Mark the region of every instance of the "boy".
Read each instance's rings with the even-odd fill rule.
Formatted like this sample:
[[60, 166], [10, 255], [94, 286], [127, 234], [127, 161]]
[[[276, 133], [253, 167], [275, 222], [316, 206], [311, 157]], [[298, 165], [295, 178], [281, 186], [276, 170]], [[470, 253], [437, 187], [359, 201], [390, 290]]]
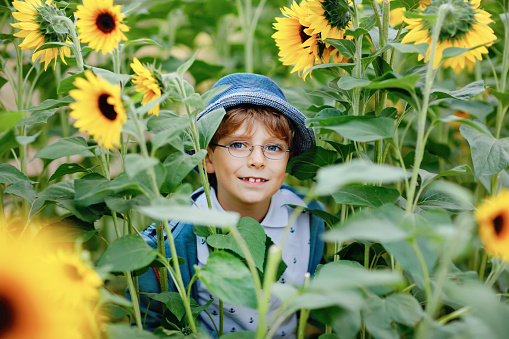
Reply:
[[[301, 154], [315, 144], [313, 131], [305, 127], [303, 115], [287, 102], [280, 88], [270, 79], [260, 75], [239, 73], [226, 76], [213, 86], [230, 85], [228, 89], [214, 98], [197, 119], [220, 107], [224, 107], [227, 112], [209, 145], [206, 160], [207, 171], [212, 179], [211, 192], [212, 208], [222, 211], [234, 211], [240, 213], [241, 217], [250, 217], [258, 221], [275, 244], [279, 243], [293, 209], [286, 205], [297, 205], [306, 206], [294, 189], [282, 184], [287, 175], [286, 166], [290, 157]], [[306, 272], [314, 273], [323, 253], [323, 242], [320, 237], [324, 230], [323, 221], [307, 212], [301, 214], [293, 225], [282, 251], [283, 260], [288, 267], [278, 282], [302, 285]], [[174, 220], [170, 223], [178, 254], [185, 259], [185, 264], [180, 267], [186, 286], [194, 273], [194, 265], [202, 266], [206, 264], [209, 254], [209, 249], [204, 238], [198, 237], [192, 232], [192, 226]], [[224, 303], [224, 332], [255, 331], [258, 323], [257, 312], [253, 309]], [[201, 306], [213, 298], [214, 302], [207, 309], [217, 325], [219, 318], [219, 302], [201, 282], [197, 281], [191, 287], [191, 295]], [[150, 270], [139, 278], [140, 292], [160, 292], [159, 279], [154, 271]], [[148, 328], [159, 327], [161, 319], [161, 304], [152, 300], [146, 322]], [[276, 337], [293, 337], [298, 323], [294, 314], [278, 328]], [[141, 232], [148, 244], [157, 247], [156, 231], [153, 225]], [[209, 208], [202, 188], [193, 193], [192, 198], [199, 208]], [[198, 319], [204, 328], [208, 329], [211, 333], [215, 331], [212, 320], [203, 312]], [[275, 297], [271, 299], [269, 317], [279, 304]], [[306, 207], [325, 209], [319, 202], [314, 201]], [[141, 296], [142, 310], [146, 309], [148, 300]], [[176, 291], [172, 283], [168, 278], [170, 291]], [[171, 253], [166, 239], [166, 254]]]

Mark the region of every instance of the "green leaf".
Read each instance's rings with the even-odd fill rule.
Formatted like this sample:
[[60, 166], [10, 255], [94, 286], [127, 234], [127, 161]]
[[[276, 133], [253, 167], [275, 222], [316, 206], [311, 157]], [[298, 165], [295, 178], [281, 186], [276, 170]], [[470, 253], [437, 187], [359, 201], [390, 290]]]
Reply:
[[123, 44], [123, 48], [130, 46], [130, 45], [139, 44], [155, 45], [160, 47], [163, 48], [159, 43], [151, 39], [145, 38], [140, 38], [142, 39], [129, 40]]
[[198, 121], [198, 127], [200, 142], [200, 148], [206, 150], [212, 138], [220, 124], [223, 118], [226, 113], [225, 109], [221, 107], [209, 113], [202, 117]]
[[416, 325], [420, 321], [424, 315], [423, 310], [419, 303], [415, 297], [408, 293], [395, 293], [388, 296], [385, 300], [386, 313], [389, 318], [393, 321], [412, 327]]
[[116, 324], [104, 324], [108, 338], [136, 339], [159, 339], [160, 337], [156, 335], [149, 331], [143, 330], [139, 328], [130, 326], [129, 324], [118, 323]]
[[71, 96], [67, 96], [63, 98], [58, 100], [50, 99], [45, 100], [44, 102], [37, 106], [32, 106], [24, 110], [27, 111], [40, 111], [47, 110], [64, 106], [68, 106], [69, 103], [75, 102], [75, 101]]
[[423, 43], [415, 45], [413, 44], [404, 44], [391, 42], [391, 43], [387, 44], [389, 45], [397, 50], [402, 53], [418, 53], [422, 55], [426, 55], [429, 47], [429, 43]]
[[30, 117], [22, 119], [18, 122], [16, 126], [34, 125], [35, 124], [42, 123], [46, 123], [49, 118], [53, 116], [56, 112], [58, 108], [55, 108], [51, 109], [38, 111], [34, 111], [30, 116]]
[[207, 151], [201, 148], [196, 154], [190, 155], [183, 153], [179, 153], [177, 152], [172, 154], [165, 160], [164, 165], [167, 169], [167, 175], [166, 173], [165, 183], [167, 188], [171, 193], [182, 181], [207, 155]]
[[1, 132], [0, 133], [0, 157], [1, 157], [7, 152], [11, 152], [9, 151], [13, 148], [18, 147], [13, 129], [12, 129]]
[[367, 300], [363, 310], [363, 318], [366, 329], [374, 338], [381, 339], [398, 339], [399, 337], [397, 332], [391, 325], [391, 320], [388, 318], [386, 310], [384, 301], [380, 298], [374, 295]]
[[326, 64], [319, 64], [309, 68], [305, 73], [306, 74], [314, 70], [319, 69], [341, 68], [345, 70], [347, 73], [351, 74], [351, 73], [353, 69], [356, 65], [355, 63], [328, 63]]
[[74, 155], [78, 155], [86, 157], [92, 157], [95, 155], [89, 150], [90, 148], [87, 144], [86, 140], [82, 137], [74, 136], [58, 139], [56, 142], [45, 147], [40, 150], [35, 154], [33, 158], [49, 159], [52, 160], [57, 159], [68, 156]]
[[110, 271], [120, 272], [121, 271], [133, 271], [149, 265], [157, 256], [157, 251], [151, 247], [138, 235], [128, 235], [114, 240], [106, 250], [97, 264], [99, 266], [110, 266]]
[[354, 185], [352, 186], [347, 186], [341, 189], [332, 195], [336, 203], [349, 205], [371, 207], [378, 207], [384, 204], [394, 204], [400, 195], [398, 190], [384, 187], [361, 185]]
[[317, 184], [315, 190], [315, 194], [322, 195], [331, 194], [335, 192], [343, 186], [354, 183], [379, 184], [386, 184], [400, 181], [409, 175], [399, 167], [384, 165], [380, 165], [369, 163], [359, 160], [354, 160], [344, 164], [334, 165], [322, 168], [318, 171], [317, 178]]
[[[0, 77], [0, 90], [8, 81], [8, 80], [2, 77]], [[0, 71], [2, 71], [2, 67], [0, 64]]]
[[453, 98], [463, 100], [471, 100], [475, 96], [485, 90], [484, 83], [483, 79], [478, 81], [472, 82], [462, 88], [458, 90], [453, 91], [449, 91], [444, 89], [432, 89], [432, 93], [438, 98]]
[[500, 172], [509, 165], [509, 137], [498, 139], [494, 138], [485, 125], [480, 122], [476, 122], [477, 126], [484, 132], [463, 123], [460, 127], [460, 132], [470, 145], [472, 161], [474, 167], [475, 179], [487, 175], [492, 175]]
[[210, 89], [209, 91], [205, 92], [202, 96], [203, 103], [206, 105], [218, 95], [225, 91], [232, 86], [230, 85], [221, 85]]
[[337, 153], [333, 151], [325, 149], [319, 146], [317, 146], [306, 151], [302, 154], [296, 157], [293, 157], [289, 162], [287, 166], [287, 171], [298, 179], [303, 180], [311, 179], [315, 177], [318, 170], [323, 167], [334, 164], [337, 159]]
[[[240, 219], [236, 227], [243, 239], [244, 239], [249, 250], [254, 259], [254, 263], [260, 272], [263, 272], [266, 236], [263, 227], [255, 220], [249, 217], [245, 217]], [[214, 248], [223, 249], [228, 249], [236, 253], [241, 257], [246, 259], [240, 247], [237, 243], [233, 235], [231, 233], [227, 234], [216, 234], [212, 235], [207, 238], [207, 244]]]
[[341, 77], [337, 83], [337, 85], [340, 89], [345, 90], [350, 90], [355, 88], [364, 87], [369, 84], [371, 83], [371, 81], [367, 79], [365, 79], [355, 78], [348, 75], [345, 75]]
[[189, 121], [186, 119], [174, 119], [174, 125], [169, 128], [163, 130], [154, 135], [151, 139], [152, 149], [151, 153], [155, 155], [155, 151], [163, 146], [167, 145], [171, 139], [178, 138], [184, 129], [188, 128]]
[[376, 15], [374, 14], [366, 18], [361, 19], [360, 26], [368, 31], [369, 31], [374, 28], [374, 27], [376, 24]]
[[394, 120], [390, 118], [366, 116], [342, 116], [334, 118], [322, 119], [308, 119], [308, 123], [310, 126], [323, 128], [329, 130], [335, 131], [345, 138], [360, 142], [367, 142], [389, 138], [393, 137], [395, 125]]
[[460, 211], [471, 210], [475, 209], [474, 205], [472, 204], [473, 198], [471, 191], [453, 182], [442, 181], [440, 182], [434, 182], [419, 202], [418, 205], [422, 210], [435, 209], [446, 210], [452, 213], [456, 213]]
[[57, 169], [52, 175], [49, 179], [49, 181], [51, 181], [58, 178], [68, 174], [87, 172], [89, 172], [90, 171], [75, 163], [65, 163], [61, 165], [57, 168]]
[[363, 35], [368, 34], [368, 30], [362, 27], [358, 27], [354, 29], [348, 28], [345, 31], [344, 36], [352, 36], [357, 40], [359, 40]]
[[181, 65], [178, 67], [177, 72], [181, 77], [185, 74], [192, 65], [194, 62], [199, 51], [196, 51], [195, 54], [186, 61]]
[[257, 308], [257, 301], [255, 287], [250, 273], [246, 266], [242, 263], [240, 259], [227, 252], [221, 251], [211, 253], [206, 264], [197, 272], [199, 278], [207, 287], [211, 292], [219, 298], [228, 303], [253, 308]]
[[41, 130], [39, 131], [33, 135], [29, 136], [16, 136], [16, 141], [21, 145], [27, 145], [33, 143], [42, 132]]
[[137, 206], [142, 205], [146, 205], [148, 202], [148, 198], [144, 195], [140, 195], [130, 199], [126, 199], [119, 197], [109, 196], [105, 197], [105, 202], [108, 207], [113, 211], [120, 213], [124, 213], [131, 209], [135, 208]]
[[126, 83], [131, 79], [131, 75], [127, 74], [118, 74], [102, 68], [92, 67], [90, 67], [94, 74], [110, 83], [110, 84], [114, 85], [118, 85], [120, 83]]
[[2, 132], [10, 129], [17, 125], [20, 120], [21, 120], [23, 116], [23, 112], [1, 112], [0, 115], [0, 132]]
[[[220, 78], [225, 67], [223, 65], [211, 64], [201, 60], [195, 60], [193, 64], [189, 69], [189, 71], [195, 80], [195, 86], [207, 80]], [[206, 104], [209, 102], [205, 102], [205, 106]]]
[[203, 209], [199, 209], [188, 206], [179, 206], [166, 201], [158, 200], [147, 206], [139, 206], [135, 208], [145, 215], [156, 220], [179, 220], [186, 223], [220, 227], [233, 227], [237, 222], [240, 214], [232, 212], [220, 212], [215, 210]]
[[166, 291], [159, 293], [141, 293], [154, 300], [164, 303], [171, 312], [176, 316], [179, 321], [181, 321], [186, 312], [184, 304], [178, 292], [173, 292]]
[[0, 36], [0, 40], [2, 40], [6, 42], [6, 43], [8, 42], [12, 42], [17, 38], [12, 34], [5, 34], [1, 33]]
[[11, 185], [4, 190], [5, 195], [6, 194], [12, 194], [21, 197], [26, 200], [31, 204], [32, 204], [37, 197], [37, 193], [34, 188], [32, 184], [28, 181], [20, 181]]
[[5, 163], [0, 163], [0, 183], [3, 184], [12, 184], [20, 182], [31, 182], [29, 178], [27, 177], [15, 167], [12, 165]]
[[[487, 115], [488, 115], [493, 111], [495, 107], [491, 104], [475, 100], [473, 101], [469, 101], [454, 99], [447, 99], [442, 101], [441, 106], [444, 106], [454, 111], [462, 111], [474, 116], [480, 121], [484, 121]], [[504, 97], [509, 97], [505, 94]]]
[[354, 216], [349, 218], [341, 225], [336, 226], [333, 230], [327, 232], [324, 236], [325, 241], [330, 242], [343, 242], [355, 240], [377, 242], [398, 241], [406, 239], [413, 235], [409, 227], [405, 227], [405, 213], [400, 209], [394, 206], [386, 205], [381, 208], [373, 210], [363, 210]]
[[137, 113], [140, 117], [147, 113], [150, 110], [159, 104], [163, 103], [168, 97], [172, 94], [171, 91], [167, 91], [167, 92], [162, 94], [159, 98], [153, 100], [142, 106], [137, 108]]
[[130, 178], [134, 178], [139, 172], [145, 171], [159, 164], [159, 159], [151, 157], [146, 158], [139, 154], [134, 153], [130, 153], [126, 155], [125, 160], [126, 173]]
[[326, 39], [325, 42], [328, 43], [337, 49], [344, 57], [348, 58], [352, 58], [354, 57], [356, 52], [356, 48], [355, 44], [352, 40], [342, 39]]
[[44, 43], [44, 44], [35, 49], [34, 53], [36, 53], [36, 52], [48, 49], [56, 48], [67, 47], [73, 50], [74, 49], [74, 45], [69, 43], [61, 42], [47, 42], [49, 43]]
[[365, 86], [365, 88], [374, 89], [388, 89], [395, 88], [402, 89], [410, 93], [415, 92], [416, 83], [420, 80], [421, 76], [417, 74], [409, 75], [402, 77], [394, 78], [385, 80], [377, 81], [376, 79], [369, 84]]
[[58, 87], [57, 92], [59, 95], [67, 95], [70, 90], [76, 89], [76, 86], [74, 86], [74, 81], [78, 78], [86, 78], [84, 74], [84, 72], [79, 72], [73, 74], [69, 77], [66, 78], [61, 81]]
[[[493, 94], [502, 105], [502, 107], [509, 107], [509, 96], [507, 92], [505, 92], [503, 93], [498, 91], [491, 87], [489, 87], [490, 89], [491, 94]], [[481, 118], [480, 120], [482, 120]]]
[[254, 339], [256, 338], [256, 334], [255, 332], [245, 331], [235, 331], [237, 332], [228, 333], [222, 336], [221, 337], [221, 338], [228, 339]]
[[[340, 218], [337, 216], [321, 210], [319, 209], [314, 209], [304, 208], [304, 210], [322, 219], [327, 224], [329, 228], [331, 228], [336, 224], [340, 222]], [[290, 207], [294, 208], [297, 206], [295, 205], [289, 205]]]

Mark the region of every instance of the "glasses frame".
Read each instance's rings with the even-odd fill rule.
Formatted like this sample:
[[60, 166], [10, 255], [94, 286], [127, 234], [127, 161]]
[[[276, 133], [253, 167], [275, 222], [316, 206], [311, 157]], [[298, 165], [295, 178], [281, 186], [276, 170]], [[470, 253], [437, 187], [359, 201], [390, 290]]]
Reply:
[[[285, 146], [279, 143], [267, 143], [263, 145], [254, 145], [248, 141], [238, 140], [233, 140], [235, 141], [231, 141], [228, 145], [222, 145], [214, 143], [209, 143], [212, 145], [224, 148], [227, 148], [230, 155], [236, 158], [245, 158], [251, 155], [253, 150], [255, 146], [259, 146], [262, 147], [262, 152], [267, 159], [272, 160], [279, 160], [284, 159], [287, 153], [292, 151], [288, 149], [287, 150]], [[230, 150], [231, 145], [234, 143], [240, 143], [245, 143], [250, 145], [248, 154], [244, 156], [238, 156], [233, 154]], [[269, 158], [265, 152], [265, 148], [271, 145], [277, 145], [283, 148], [285, 151], [283, 156], [279, 158]]]

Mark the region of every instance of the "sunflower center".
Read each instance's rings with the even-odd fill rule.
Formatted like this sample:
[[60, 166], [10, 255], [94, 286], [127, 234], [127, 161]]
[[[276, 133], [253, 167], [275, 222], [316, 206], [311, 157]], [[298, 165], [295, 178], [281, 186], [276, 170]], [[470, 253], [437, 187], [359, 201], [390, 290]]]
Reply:
[[83, 277], [76, 266], [67, 264], [66, 266], [65, 264], [64, 270], [68, 277], [74, 281], [82, 281], [83, 279]]
[[114, 106], [108, 103], [107, 100], [110, 95], [106, 94], [101, 94], [98, 101], [99, 105], [99, 108], [104, 117], [105, 117], [109, 120], [115, 120], [117, 115], [116, 110], [115, 112]]
[[96, 20], [96, 27], [104, 33], [109, 33], [115, 29], [115, 21], [113, 17], [108, 13], [103, 13], [99, 15], [98, 16]]
[[308, 27], [303, 26], [301, 25], [299, 33], [300, 34], [301, 42], [303, 43], [308, 39], [312, 37], [307, 34], [306, 34], [304, 30], [308, 28]]
[[[434, 15], [438, 15], [438, 10], [442, 4], [448, 4], [453, 7], [453, 10], [449, 10], [446, 15], [440, 33], [440, 42], [452, 39], [460, 39], [473, 28], [473, 24], [477, 23], [475, 16], [476, 10], [472, 6], [469, 1], [459, 0], [435, 0], [424, 10], [424, 14]], [[426, 25], [430, 30], [431, 35], [434, 26], [428, 21], [426, 21]]]
[[501, 237], [501, 236], [504, 231], [506, 226], [505, 223], [505, 219], [503, 214], [498, 214], [493, 220], [493, 225], [495, 233], [497, 237]]
[[9, 300], [5, 297], [0, 295], [0, 337], [3, 337], [3, 334], [8, 334], [9, 329], [10, 329], [14, 326], [15, 320], [14, 310]]
[[350, 15], [349, 6], [345, 5], [347, 0], [322, 0], [321, 4], [324, 11], [324, 16], [327, 21], [331, 27], [335, 27], [341, 30], [346, 28], [351, 20]]

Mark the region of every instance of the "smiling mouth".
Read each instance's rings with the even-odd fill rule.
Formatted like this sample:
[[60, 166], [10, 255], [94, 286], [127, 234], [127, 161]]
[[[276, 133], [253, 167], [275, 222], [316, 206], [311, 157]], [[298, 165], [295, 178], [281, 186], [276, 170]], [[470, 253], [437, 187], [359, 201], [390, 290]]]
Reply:
[[242, 181], [257, 182], [267, 182], [268, 180], [260, 178], [246, 177], [244, 178], [238, 178], [241, 179]]

